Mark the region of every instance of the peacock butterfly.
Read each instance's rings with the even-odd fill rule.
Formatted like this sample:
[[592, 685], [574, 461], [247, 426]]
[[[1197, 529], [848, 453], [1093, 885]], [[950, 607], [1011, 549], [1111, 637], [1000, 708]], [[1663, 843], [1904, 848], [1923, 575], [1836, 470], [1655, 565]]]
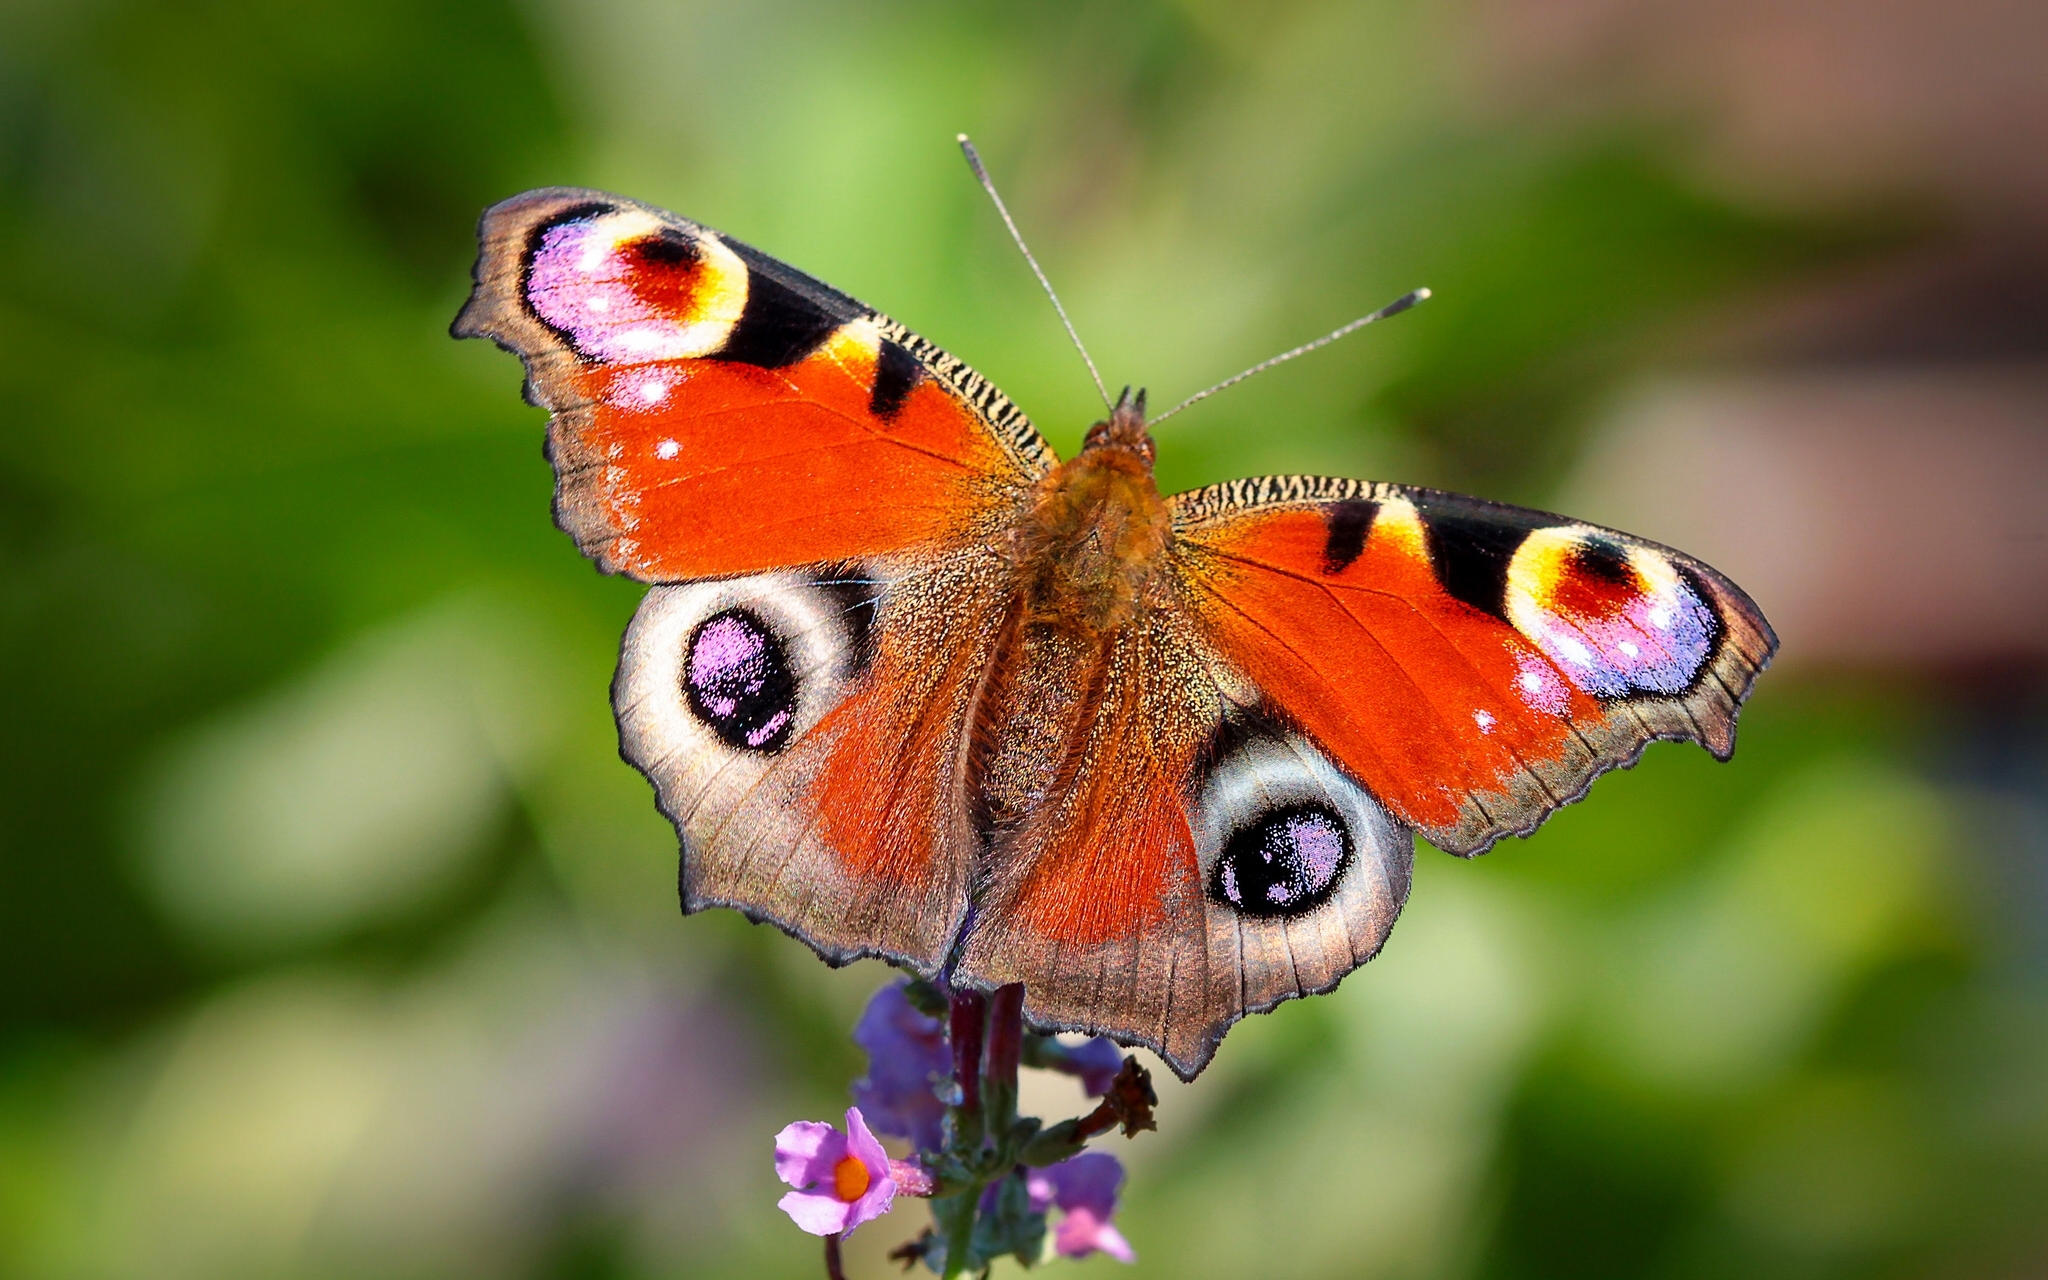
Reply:
[[1060, 461], [1017, 407], [974, 371], [885, 316], [736, 240], [637, 201], [587, 190], [546, 188], [506, 200], [482, 216], [475, 289], [452, 332], [491, 338], [524, 360], [529, 400], [548, 410], [557, 522], [602, 569], [652, 584], [626, 634], [613, 694], [625, 757], [646, 774], [680, 837], [683, 910], [728, 906], [796, 935], [833, 964], [873, 956], [965, 988], [1025, 983], [1029, 1023], [1147, 1045], [1192, 1079], [1237, 1018], [1332, 986], [1381, 948], [1409, 890], [1414, 832], [1462, 856], [1526, 832], [1656, 739], [1690, 739], [1727, 758], [1740, 706], [1777, 642], [1749, 597], [1705, 564], [1639, 538], [1528, 509], [1398, 484], [1303, 476], [1248, 478], [1167, 497], [1156, 488], [1143, 394], [1121, 398], [1074, 458]]

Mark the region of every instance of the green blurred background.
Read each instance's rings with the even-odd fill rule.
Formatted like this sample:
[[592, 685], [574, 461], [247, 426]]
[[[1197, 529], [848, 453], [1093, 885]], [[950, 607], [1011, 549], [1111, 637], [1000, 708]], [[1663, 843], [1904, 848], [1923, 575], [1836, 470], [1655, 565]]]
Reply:
[[[895, 315], [991, 375], [1068, 451], [1097, 408], [1084, 372], [951, 143], [973, 132], [1110, 382], [1145, 382], [1160, 405], [1424, 283], [1431, 304], [1202, 406], [1161, 431], [1166, 488], [1287, 469], [1422, 482], [1565, 509], [1687, 547], [1750, 587], [1785, 638], [1727, 765], [1667, 744], [1539, 832], [1469, 864], [1422, 850], [1412, 902], [1383, 957], [1332, 994], [1242, 1024], [1197, 1084], [1162, 1084], [1161, 1132], [1114, 1148], [1133, 1169], [1122, 1220], [1146, 1274], [1341, 1277], [2041, 1276], [2048, 1266], [2048, 78], [2048, 7], [2002, 0], [1590, 0], [757, 4], [636, 0], [4, 0], [0, 12], [0, 1044], [0, 1274], [9, 1277], [660, 1277], [815, 1273], [817, 1246], [776, 1211], [768, 1138], [787, 1119], [836, 1115], [861, 1064], [845, 1033], [883, 969], [827, 970], [796, 943], [723, 914], [678, 917], [671, 834], [616, 751], [605, 686], [637, 587], [594, 575], [547, 519], [550, 480], [510, 356], [448, 339], [482, 206], [533, 185], [615, 188], [729, 231]], [[856, 1276], [924, 1220], [910, 1203], [853, 1240]], [[1026, 1101], [1062, 1113], [1079, 1094], [1038, 1080]]]

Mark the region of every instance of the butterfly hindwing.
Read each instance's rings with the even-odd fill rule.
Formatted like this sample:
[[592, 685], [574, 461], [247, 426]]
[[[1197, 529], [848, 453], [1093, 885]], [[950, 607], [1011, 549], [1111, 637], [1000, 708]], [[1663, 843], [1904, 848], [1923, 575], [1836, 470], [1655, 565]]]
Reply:
[[[1068, 730], [1024, 817], [997, 830], [975, 921], [960, 951], [957, 977], [977, 985], [1024, 982], [1027, 1018], [1042, 1027], [1096, 1032], [1155, 1049], [1183, 1079], [1201, 1071], [1232, 1022], [1296, 996], [1327, 990], [1381, 948], [1407, 895], [1412, 848], [1409, 831], [1302, 735], [1261, 714], [1257, 696], [1177, 611], [1163, 611], [1078, 661], [1026, 652], [1023, 672], [1033, 694], [1018, 704], [1048, 711]], [[1072, 684], [1070, 697], [1040, 686]]]
[[552, 411], [547, 448], [557, 473], [557, 521], [602, 568], [648, 581], [680, 581], [855, 559], [974, 540], [1005, 518], [1052, 457], [1033, 427], [999, 392], [959, 362], [866, 306], [732, 239], [651, 206], [601, 192], [558, 188], [525, 193], [484, 214], [475, 292], [454, 325], [457, 336], [490, 336], [526, 361], [529, 399]]
[[976, 842], [959, 783], [972, 698], [992, 645], [986, 565], [972, 552], [908, 567], [881, 561], [656, 587], [647, 594], [627, 634], [614, 690], [624, 756], [649, 776], [682, 841], [681, 892], [686, 912], [727, 905], [796, 933], [831, 961], [881, 955], [935, 973], [967, 909], [968, 877]]

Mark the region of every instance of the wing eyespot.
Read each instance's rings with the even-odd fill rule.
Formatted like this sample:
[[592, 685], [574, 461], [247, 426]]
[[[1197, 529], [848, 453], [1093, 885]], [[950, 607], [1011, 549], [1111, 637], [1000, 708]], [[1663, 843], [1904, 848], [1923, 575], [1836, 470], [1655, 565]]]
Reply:
[[1586, 526], [1534, 530], [1517, 550], [1508, 567], [1504, 600], [1506, 618], [1581, 689], [1599, 698], [1685, 694], [1709, 667], [1720, 626], [1693, 576], [1660, 551], [1646, 545], [1625, 543]]
[[1279, 727], [1236, 726], [1208, 766], [1192, 814], [1205, 891], [1213, 907], [1247, 924], [1276, 927], [1319, 913], [1335, 900], [1357, 897], [1360, 863], [1370, 863], [1366, 879], [1375, 883], [1405, 882], [1408, 848], [1406, 836], [1385, 809], [1308, 741]]
[[878, 593], [871, 585], [856, 601], [843, 579], [775, 572], [748, 578], [654, 587], [644, 599], [627, 634], [614, 691], [627, 758], [645, 770], [669, 759], [692, 759], [713, 770], [739, 756], [765, 768], [770, 758], [792, 747], [837, 704], [868, 664], [868, 632]]
[[691, 634], [681, 675], [684, 692], [693, 714], [732, 748], [771, 753], [782, 749], [794, 730], [799, 686], [782, 642], [759, 616], [744, 608], [727, 608], [700, 622]]
[[1326, 802], [1305, 802], [1264, 810], [1235, 832], [1224, 845], [1210, 877], [1210, 896], [1241, 914], [1256, 917], [1284, 917], [1305, 914], [1323, 905], [1333, 894], [1353, 859], [1353, 841], [1347, 820]]
[[642, 209], [581, 203], [535, 226], [528, 235], [521, 275], [522, 302], [527, 311], [587, 363], [632, 364], [706, 356], [725, 347], [749, 309], [749, 270], [742, 260], [712, 233], [669, 224]]

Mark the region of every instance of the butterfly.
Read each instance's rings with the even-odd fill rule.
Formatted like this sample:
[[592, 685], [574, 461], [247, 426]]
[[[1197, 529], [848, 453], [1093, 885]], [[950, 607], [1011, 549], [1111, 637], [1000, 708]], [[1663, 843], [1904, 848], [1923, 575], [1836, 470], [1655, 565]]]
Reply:
[[1307, 476], [1255, 477], [1163, 497], [1142, 397], [1125, 394], [1065, 461], [993, 384], [894, 320], [738, 241], [634, 199], [559, 187], [506, 199], [483, 215], [474, 290], [452, 332], [491, 339], [523, 359], [528, 401], [547, 409], [556, 522], [601, 569], [651, 584], [625, 635], [613, 692], [624, 757], [647, 776], [680, 837], [683, 911], [729, 907], [795, 935], [833, 965], [872, 956], [967, 989], [1024, 983], [1028, 1024], [1147, 1046], [1192, 1080], [1238, 1018], [1330, 987], [1379, 952], [1409, 892], [1414, 834], [1461, 856], [1524, 833], [1657, 739], [1695, 740], [1723, 760], [1732, 752], [1738, 708], [1777, 647], [1768, 623], [1742, 590], [1701, 562], [1646, 540], [1552, 515], [1414, 486]]

